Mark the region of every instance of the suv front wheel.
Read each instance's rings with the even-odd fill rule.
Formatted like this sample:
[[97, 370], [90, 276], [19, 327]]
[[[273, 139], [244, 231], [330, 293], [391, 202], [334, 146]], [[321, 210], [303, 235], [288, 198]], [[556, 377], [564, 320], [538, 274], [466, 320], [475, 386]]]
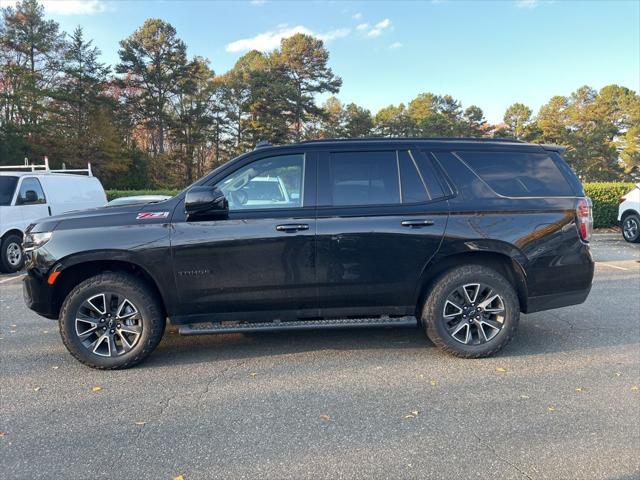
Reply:
[[64, 301], [60, 315], [60, 332], [64, 345], [74, 357], [84, 364], [97, 369], [116, 369], [127, 368], [144, 360], [158, 345], [164, 332], [165, 322], [157, 296], [144, 282], [133, 276], [121, 273], [103, 273], [90, 278], [82, 282], [73, 289]]
[[519, 320], [519, 301], [513, 286], [503, 275], [488, 267], [477, 265], [469, 265], [451, 269], [442, 274], [436, 281], [425, 302], [422, 314], [422, 320], [429, 338], [438, 346], [452, 355], [467, 358], [477, 358], [489, 356], [500, 350], [514, 336]]

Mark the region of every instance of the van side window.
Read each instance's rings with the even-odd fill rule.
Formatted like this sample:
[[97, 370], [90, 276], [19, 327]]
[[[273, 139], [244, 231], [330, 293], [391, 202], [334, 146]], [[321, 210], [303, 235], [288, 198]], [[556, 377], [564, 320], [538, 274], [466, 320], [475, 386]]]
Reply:
[[337, 206], [368, 205], [400, 204], [400, 189], [398, 171], [398, 165], [395, 151], [387, 151], [383, 152], [348, 152], [332, 153], [330, 157], [330, 178], [329, 187], [332, 205]]
[[498, 194], [509, 197], [538, 197], [573, 196], [574, 192], [562, 173], [547, 153], [499, 152], [473, 152], [465, 151], [456, 153], [472, 170]]
[[38, 179], [29, 177], [31, 178], [24, 178], [21, 184], [16, 204], [21, 205], [42, 204], [46, 203], [46, 199], [40, 183]]

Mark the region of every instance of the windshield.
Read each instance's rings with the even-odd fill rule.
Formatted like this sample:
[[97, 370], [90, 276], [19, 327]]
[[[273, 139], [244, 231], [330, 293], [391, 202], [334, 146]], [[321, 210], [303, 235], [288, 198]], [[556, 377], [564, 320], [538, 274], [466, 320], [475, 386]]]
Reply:
[[13, 197], [18, 179], [18, 177], [12, 176], [0, 176], [0, 206], [9, 206]]

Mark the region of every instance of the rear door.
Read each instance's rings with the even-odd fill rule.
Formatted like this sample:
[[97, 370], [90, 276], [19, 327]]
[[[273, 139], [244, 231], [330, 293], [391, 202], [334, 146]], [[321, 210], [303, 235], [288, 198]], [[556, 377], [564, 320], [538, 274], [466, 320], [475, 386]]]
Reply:
[[15, 201], [15, 208], [19, 209], [23, 222], [27, 225], [40, 218], [50, 216], [51, 212], [47, 203], [47, 198], [38, 177], [25, 177], [20, 178], [22, 179], [18, 188], [18, 194]]
[[317, 238], [317, 270], [320, 307], [324, 316], [374, 314], [411, 314], [415, 311], [416, 287], [425, 267], [440, 245], [446, 226], [448, 215], [448, 205], [445, 194], [429, 157], [417, 156], [408, 149], [330, 151], [321, 155], [319, 166]]

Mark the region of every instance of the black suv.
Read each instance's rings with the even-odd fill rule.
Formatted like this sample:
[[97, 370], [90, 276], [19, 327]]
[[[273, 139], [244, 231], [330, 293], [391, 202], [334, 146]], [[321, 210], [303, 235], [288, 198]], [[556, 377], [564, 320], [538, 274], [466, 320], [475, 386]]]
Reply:
[[376, 139], [313, 141], [284, 146], [262, 146], [223, 165], [171, 199], [159, 203], [104, 208], [45, 218], [28, 228], [24, 243], [28, 272], [23, 284], [27, 306], [47, 318], [58, 319], [64, 345], [78, 360], [93, 367], [110, 369], [132, 366], [147, 357], [161, 341], [167, 317], [184, 335], [269, 330], [407, 326], [421, 325], [434, 344], [459, 357], [483, 357], [498, 351], [515, 333], [520, 314], [582, 303], [590, 291], [594, 267], [588, 244], [592, 226], [591, 208], [579, 181], [561, 157], [561, 147], [497, 140], [458, 139]]

